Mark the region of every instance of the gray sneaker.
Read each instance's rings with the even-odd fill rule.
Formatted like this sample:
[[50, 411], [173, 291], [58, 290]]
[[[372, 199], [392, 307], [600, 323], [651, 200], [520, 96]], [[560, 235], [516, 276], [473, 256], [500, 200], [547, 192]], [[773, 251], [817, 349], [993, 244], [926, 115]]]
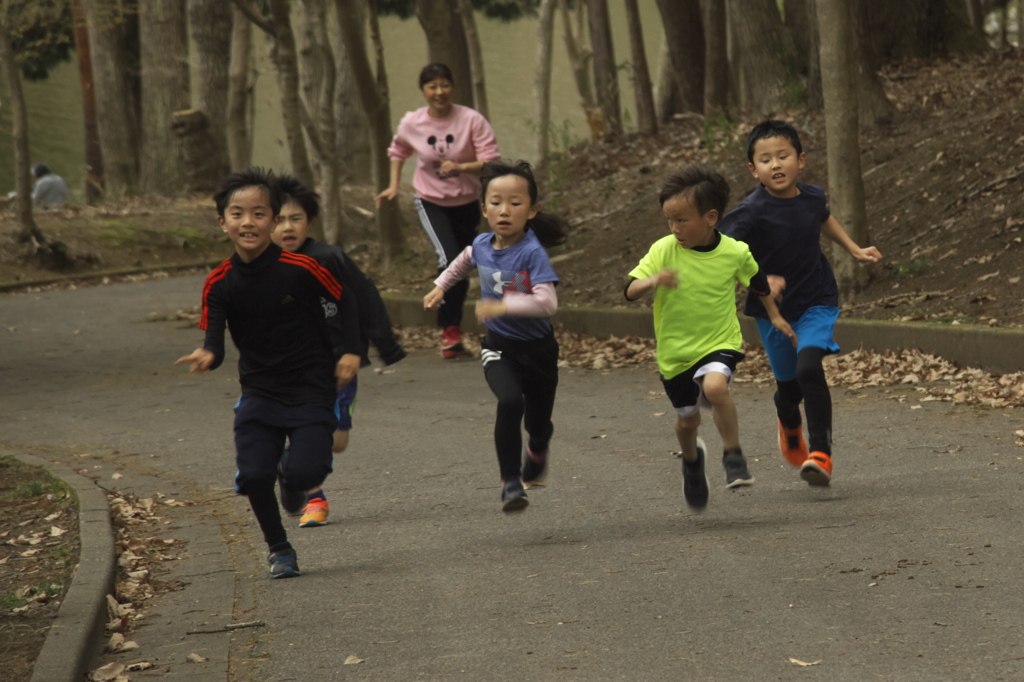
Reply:
[[704, 468], [706, 448], [704, 441], [697, 437], [697, 461], [690, 463], [682, 460], [682, 475], [683, 479], [682, 488], [685, 500], [690, 507], [697, 511], [701, 511], [707, 506], [709, 494], [709, 488]]
[[279, 579], [295, 577], [299, 577], [301, 574], [297, 561], [297, 557], [294, 548], [286, 549], [269, 553], [268, 562], [270, 567], [269, 572], [271, 579]]
[[740, 450], [737, 449], [724, 453], [722, 462], [726, 473], [727, 488], [732, 488], [751, 485], [754, 483], [754, 478], [750, 475], [745, 457]]

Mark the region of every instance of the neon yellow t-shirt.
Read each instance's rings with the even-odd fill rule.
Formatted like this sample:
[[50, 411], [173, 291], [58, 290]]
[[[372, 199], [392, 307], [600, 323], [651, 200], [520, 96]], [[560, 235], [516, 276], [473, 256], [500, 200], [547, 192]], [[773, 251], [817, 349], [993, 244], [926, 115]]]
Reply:
[[706, 253], [681, 247], [671, 234], [655, 242], [636, 268], [629, 273], [630, 278], [643, 279], [656, 274], [666, 267], [678, 271], [679, 286], [675, 289], [657, 287], [654, 300], [654, 320], [659, 370], [666, 380], [687, 370], [707, 354], [716, 350], [741, 350], [742, 338], [737, 313], [735, 294], [737, 281], [746, 287], [759, 268], [746, 244], [724, 235], [716, 248]]

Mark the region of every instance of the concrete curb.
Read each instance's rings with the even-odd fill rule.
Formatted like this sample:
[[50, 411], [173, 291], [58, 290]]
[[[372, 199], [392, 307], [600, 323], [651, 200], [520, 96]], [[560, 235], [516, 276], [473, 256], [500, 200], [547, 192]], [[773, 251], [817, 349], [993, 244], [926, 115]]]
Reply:
[[69, 682], [83, 679], [100, 654], [106, 620], [106, 596], [113, 592], [115, 573], [115, 546], [109, 506], [105, 495], [97, 485], [68, 468], [26, 454], [12, 453], [14, 457], [27, 464], [43, 468], [72, 488], [78, 497], [79, 517], [80, 558], [69, 589], [49, 630], [33, 671], [31, 682]]
[[[915, 348], [966, 367], [978, 367], [992, 373], [1011, 373], [1024, 370], [1024, 355], [1019, 351], [1024, 345], [1024, 329], [1004, 329], [975, 326], [956, 326], [919, 322], [899, 322], [853, 319], [840, 319], [836, 324], [835, 339], [845, 351], [861, 348], [878, 352]], [[632, 335], [650, 338], [654, 337], [653, 318], [650, 310], [581, 308], [561, 308], [552, 320], [568, 330], [601, 338]], [[407, 296], [385, 295], [384, 299], [393, 323], [399, 326], [436, 325], [436, 315], [422, 310], [422, 299]], [[741, 317], [741, 328], [747, 343], [759, 344], [760, 340], [753, 318]], [[466, 303], [463, 328], [468, 331], [478, 331], [483, 328], [475, 323], [474, 303]]]

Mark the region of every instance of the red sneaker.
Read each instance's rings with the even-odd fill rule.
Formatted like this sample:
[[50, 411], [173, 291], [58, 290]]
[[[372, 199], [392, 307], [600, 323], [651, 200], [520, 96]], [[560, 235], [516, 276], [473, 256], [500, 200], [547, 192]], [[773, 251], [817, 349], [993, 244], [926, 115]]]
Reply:
[[[779, 419], [778, 423], [779, 435], [779, 445], [781, 453], [789, 464], [794, 467], [801, 467], [807, 460], [809, 456], [808, 448], [802, 434], [802, 426], [797, 428], [791, 429], [785, 428]], [[796, 447], [790, 447], [790, 438], [796, 439]]]
[[461, 337], [461, 331], [460, 327], [452, 325], [444, 328], [441, 334], [441, 350], [442, 356], [446, 359], [451, 359], [457, 357], [464, 349]]
[[830, 455], [825, 453], [816, 451], [811, 453], [800, 469], [800, 477], [811, 486], [820, 487], [829, 486], [832, 474], [832, 463]]

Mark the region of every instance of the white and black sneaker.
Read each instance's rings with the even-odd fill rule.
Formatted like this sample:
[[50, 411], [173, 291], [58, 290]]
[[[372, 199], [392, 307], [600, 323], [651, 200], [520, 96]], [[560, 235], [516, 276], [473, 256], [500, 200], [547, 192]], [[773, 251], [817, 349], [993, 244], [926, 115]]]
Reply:
[[735, 448], [724, 453], [722, 462], [726, 473], [726, 488], [733, 488], [743, 486], [748, 486], [754, 484], [754, 478], [750, 475], [745, 457], [739, 448]]
[[705, 459], [706, 447], [704, 441], [697, 437], [697, 461], [690, 463], [683, 459], [682, 464], [682, 475], [683, 479], [682, 488], [684, 497], [688, 506], [697, 511], [703, 510], [707, 506], [709, 494], [709, 487], [705, 472]]
[[523, 511], [528, 505], [529, 501], [521, 479], [515, 479], [503, 482], [501, 495], [502, 505], [502, 511], [508, 513]]

